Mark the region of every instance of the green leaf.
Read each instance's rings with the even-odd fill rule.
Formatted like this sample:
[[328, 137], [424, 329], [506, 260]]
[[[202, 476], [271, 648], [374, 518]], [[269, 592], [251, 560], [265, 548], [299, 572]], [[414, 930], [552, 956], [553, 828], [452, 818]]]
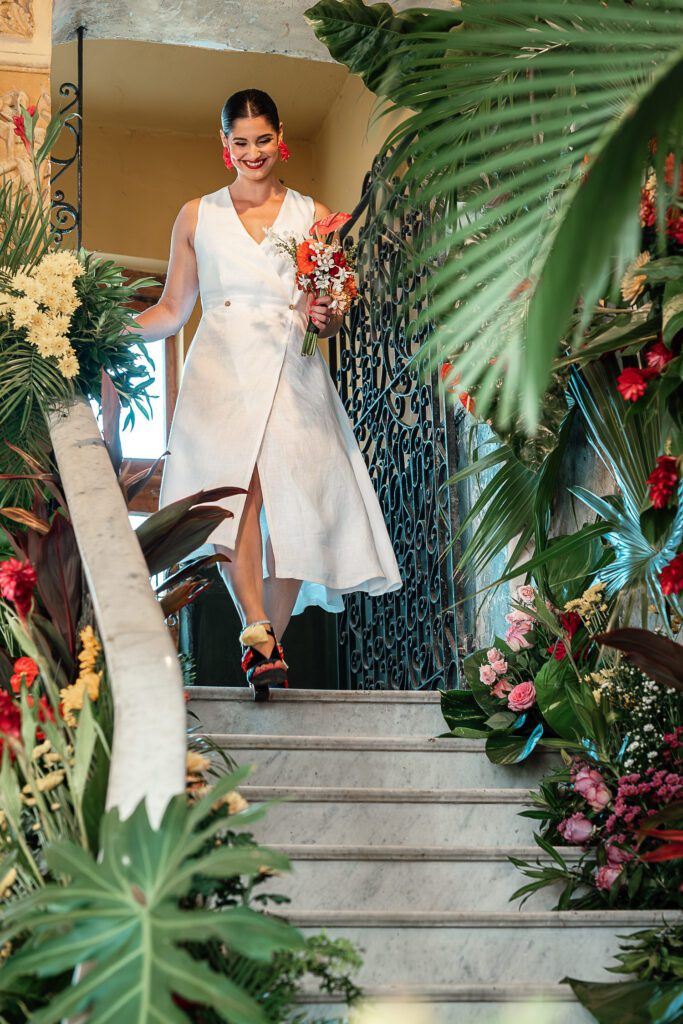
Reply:
[[586, 982], [566, 977], [562, 982], [570, 985], [580, 1003], [585, 1006], [600, 1024], [653, 1024], [677, 1024], [683, 1014], [683, 985], [679, 983], [665, 983], [635, 980], [613, 983]]
[[543, 726], [538, 724], [531, 733], [527, 735], [502, 731], [493, 732], [486, 741], [486, 754], [490, 761], [497, 764], [516, 764], [526, 759], [532, 752], [543, 734]]
[[[27, 938], [0, 973], [0, 992], [9, 992], [16, 979], [35, 974], [50, 978], [89, 959], [95, 964], [75, 985], [67, 987], [31, 1017], [35, 1024], [52, 1024], [87, 1008], [93, 1022], [140, 1024], [185, 1021], [185, 1016], [173, 1002], [172, 994], [200, 1002], [240, 1024], [266, 1024], [266, 1017], [256, 1002], [228, 978], [189, 956], [182, 947], [192, 937], [228, 943], [233, 953], [266, 962], [275, 950], [300, 949], [304, 940], [289, 925], [242, 907], [212, 910], [182, 909], [180, 903], [188, 894], [195, 876], [237, 873], [257, 874], [259, 864], [286, 864], [282, 857], [256, 847], [217, 847], [196, 859], [198, 846], [225, 831], [225, 817], [218, 816], [197, 835], [196, 828], [205, 818], [211, 803], [189, 808], [184, 793], [170, 802], [159, 828], [151, 829], [143, 801], [123, 823], [114, 809], [102, 818], [99, 862], [70, 841], [53, 844], [46, 853], [50, 870], [69, 879], [69, 886], [54, 884], [10, 904], [5, 915], [5, 936], [21, 932]], [[219, 794], [245, 774], [239, 773], [221, 780], [216, 788]], [[236, 814], [230, 818], [230, 828], [239, 828]]]
[[560, 661], [552, 659], [545, 663], [534, 678], [534, 686], [536, 690], [538, 708], [546, 722], [560, 737], [570, 740], [580, 739], [583, 734], [581, 725], [567, 696], [567, 688], [579, 685], [576, 675], [568, 659]]
[[488, 664], [486, 651], [482, 650], [467, 656], [462, 663], [466, 679], [474, 697], [480, 708], [485, 712], [487, 717], [500, 711], [501, 707], [500, 699], [491, 695], [491, 688], [480, 681], [479, 672], [480, 666]]
[[[452, 690], [448, 691], [441, 691], [441, 710], [448, 727], [452, 730], [465, 728], [469, 730], [481, 731], [486, 716], [482, 711], [473, 694], [470, 690]], [[487, 730], [483, 730], [484, 736]]]
[[670, 345], [677, 334], [683, 330], [683, 281], [680, 277], [678, 280], [671, 280], [666, 283], [664, 290], [662, 314], [662, 335], [665, 343]]

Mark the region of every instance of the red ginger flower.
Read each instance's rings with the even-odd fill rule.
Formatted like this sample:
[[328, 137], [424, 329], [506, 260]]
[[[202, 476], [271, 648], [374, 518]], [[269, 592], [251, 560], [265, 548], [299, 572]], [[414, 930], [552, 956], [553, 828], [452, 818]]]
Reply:
[[664, 368], [673, 358], [673, 353], [660, 339], [645, 352], [645, 356], [648, 367], [657, 373], [661, 373]]
[[617, 380], [617, 389], [622, 396], [627, 401], [636, 401], [644, 395], [647, 388], [647, 382], [651, 377], [655, 376], [655, 371], [650, 369], [643, 369], [630, 367], [623, 370]]
[[663, 595], [672, 595], [680, 593], [683, 589], [683, 553], [677, 555], [674, 559], [663, 568], [659, 574], [659, 578], [661, 589]]
[[10, 685], [14, 693], [19, 693], [23, 682], [26, 687], [30, 687], [33, 683], [39, 674], [39, 669], [35, 662], [30, 657], [21, 657], [14, 662], [14, 673], [10, 678]]
[[[4, 748], [5, 738], [11, 738], [18, 742], [21, 742], [21, 713], [8, 692], [4, 690], [0, 690], [0, 756]], [[10, 744], [10, 758], [14, 759], [14, 752]]]
[[678, 467], [677, 458], [670, 456], [659, 456], [656, 461], [656, 467], [646, 481], [650, 488], [650, 499], [654, 509], [663, 509], [667, 507], [676, 489], [678, 481]]
[[37, 581], [36, 569], [28, 562], [22, 562], [16, 559], [10, 559], [0, 563], [0, 596], [14, 604], [19, 615], [23, 620], [27, 617], [31, 609], [33, 594]]

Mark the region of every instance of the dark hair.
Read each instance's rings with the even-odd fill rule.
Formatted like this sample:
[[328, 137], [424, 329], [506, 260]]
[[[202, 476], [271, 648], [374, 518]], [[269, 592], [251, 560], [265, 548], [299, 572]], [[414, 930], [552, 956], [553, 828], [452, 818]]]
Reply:
[[280, 120], [275, 102], [266, 92], [256, 89], [246, 89], [234, 93], [226, 100], [221, 113], [221, 122], [223, 131], [227, 137], [235, 121], [240, 118], [264, 116], [277, 134], [279, 127]]

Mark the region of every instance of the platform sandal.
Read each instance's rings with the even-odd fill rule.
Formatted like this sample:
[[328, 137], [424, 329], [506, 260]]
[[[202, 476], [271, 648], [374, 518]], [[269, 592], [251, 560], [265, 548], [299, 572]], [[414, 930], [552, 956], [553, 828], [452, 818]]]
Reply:
[[[242, 631], [239, 638], [244, 650], [241, 662], [242, 668], [246, 675], [247, 681], [253, 692], [255, 701], [265, 701], [269, 699], [269, 686], [288, 686], [287, 665], [284, 660], [282, 647], [278, 642], [271, 624], [267, 619], [248, 624]], [[265, 643], [272, 638], [274, 643], [270, 655], [266, 656], [256, 649], [253, 645]]]

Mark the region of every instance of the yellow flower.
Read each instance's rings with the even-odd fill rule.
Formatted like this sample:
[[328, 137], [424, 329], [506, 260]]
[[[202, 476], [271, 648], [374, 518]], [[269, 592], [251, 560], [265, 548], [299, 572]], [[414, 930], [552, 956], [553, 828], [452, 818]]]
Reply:
[[57, 770], [41, 778], [37, 779], [37, 787], [40, 792], [48, 792], [55, 788], [63, 782], [65, 777], [65, 770]]
[[31, 756], [32, 760], [36, 760], [51, 750], [51, 743], [49, 740], [45, 740], [44, 742], [34, 747], [32, 751]]
[[210, 767], [211, 763], [209, 759], [203, 755], [194, 751], [188, 750], [186, 758], [186, 770], [188, 774], [195, 774], [207, 771]]
[[238, 791], [230, 791], [218, 800], [212, 805], [214, 809], [218, 809], [222, 806], [227, 806], [230, 815], [236, 814], [247, 809], [249, 804]]
[[5, 898], [17, 879], [17, 872], [15, 867], [11, 867], [5, 875], [0, 880], [0, 898]]
[[37, 305], [34, 300], [25, 296], [18, 296], [13, 299], [10, 309], [14, 325], [17, 327], [26, 327], [30, 326], [34, 318], [39, 311]]
[[76, 354], [72, 352], [59, 359], [59, 367], [60, 371], [65, 378], [71, 379], [77, 376], [80, 366]]

